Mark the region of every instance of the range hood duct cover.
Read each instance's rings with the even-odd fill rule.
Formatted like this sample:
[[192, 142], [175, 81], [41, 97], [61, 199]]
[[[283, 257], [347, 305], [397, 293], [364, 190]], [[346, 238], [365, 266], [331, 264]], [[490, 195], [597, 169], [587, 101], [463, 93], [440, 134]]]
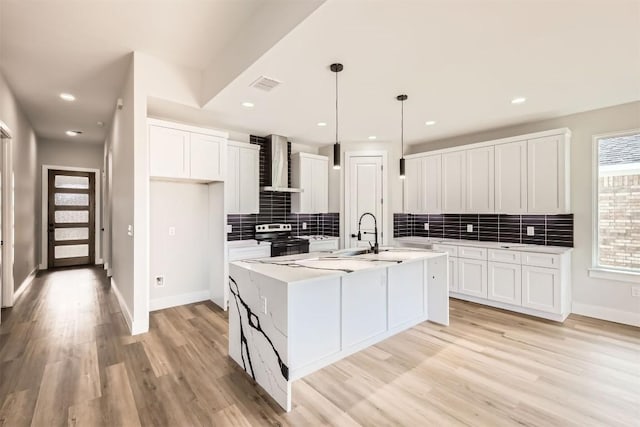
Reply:
[[290, 188], [288, 182], [289, 159], [288, 152], [288, 141], [286, 137], [278, 135], [270, 135], [266, 137], [265, 148], [265, 181], [266, 185], [260, 189], [263, 191], [291, 192], [301, 192], [304, 190], [297, 188]]

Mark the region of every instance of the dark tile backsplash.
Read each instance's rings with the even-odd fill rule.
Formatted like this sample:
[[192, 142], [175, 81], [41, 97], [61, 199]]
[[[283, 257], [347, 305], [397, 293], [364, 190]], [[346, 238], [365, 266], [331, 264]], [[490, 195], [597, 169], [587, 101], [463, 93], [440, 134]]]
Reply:
[[[291, 193], [283, 192], [260, 191], [259, 214], [229, 214], [226, 223], [232, 226], [232, 231], [227, 234], [227, 240], [240, 240], [253, 239], [255, 235], [255, 228], [256, 224], [273, 223], [291, 224], [293, 235], [315, 235], [319, 234], [333, 236], [339, 236], [339, 213], [315, 214], [299, 214], [291, 213]], [[265, 138], [252, 135], [249, 142], [262, 146], [259, 162], [260, 174], [260, 187], [265, 186], [265, 164], [264, 151]], [[291, 162], [289, 162], [289, 185], [291, 185]], [[291, 151], [291, 145], [289, 142], [288, 153], [290, 159]], [[303, 230], [303, 223], [306, 223], [307, 228]]]
[[[448, 214], [440, 215], [410, 214], [394, 214], [394, 237], [405, 237], [414, 236], [502, 242], [573, 247], [573, 214], [553, 215], [509, 215], [487, 214]], [[527, 227], [534, 227], [534, 236], [527, 236]], [[473, 225], [473, 231], [468, 232], [466, 228], [469, 224]], [[429, 223], [429, 230], [425, 230], [425, 223]]]

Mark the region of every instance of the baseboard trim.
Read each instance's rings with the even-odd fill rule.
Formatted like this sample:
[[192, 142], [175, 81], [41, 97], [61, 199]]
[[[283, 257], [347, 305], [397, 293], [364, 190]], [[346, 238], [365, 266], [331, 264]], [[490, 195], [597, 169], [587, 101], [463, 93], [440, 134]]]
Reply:
[[633, 326], [640, 327], [640, 313], [629, 312], [613, 309], [606, 307], [598, 306], [587, 304], [573, 302], [572, 307], [572, 313], [598, 319]]
[[167, 308], [209, 300], [210, 298], [210, 294], [209, 290], [195, 292], [182, 294], [168, 297], [158, 298], [150, 300], [150, 311], [155, 311]]
[[17, 290], [14, 291], [13, 300], [14, 305], [19, 296], [21, 296], [27, 288], [29, 286], [30, 286], [34, 279], [39, 269], [37, 265], [33, 270], [23, 281], [20, 285]]
[[116, 284], [115, 280], [112, 277], [110, 281], [111, 283], [111, 287], [117, 299], [120, 306], [121, 310], [126, 322], [129, 329], [133, 335], [132, 321], [132, 317], [129, 309], [123, 297]]

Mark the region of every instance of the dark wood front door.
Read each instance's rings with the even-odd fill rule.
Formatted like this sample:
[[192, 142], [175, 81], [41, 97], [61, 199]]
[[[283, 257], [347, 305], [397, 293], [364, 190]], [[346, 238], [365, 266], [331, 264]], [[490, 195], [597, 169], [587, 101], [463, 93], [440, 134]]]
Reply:
[[49, 170], [48, 181], [48, 268], [57, 267], [93, 264], [95, 260], [95, 174], [88, 172], [53, 170]]

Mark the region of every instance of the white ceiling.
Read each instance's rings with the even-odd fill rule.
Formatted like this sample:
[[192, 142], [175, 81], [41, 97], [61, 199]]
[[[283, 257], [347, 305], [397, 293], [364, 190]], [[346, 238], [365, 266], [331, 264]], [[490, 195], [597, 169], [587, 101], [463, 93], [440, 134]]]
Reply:
[[[40, 137], [64, 140], [67, 128], [84, 130], [81, 141], [103, 142], [128, 65], [128, 53], [137, 50], [180, 65], [215, 74], [217, 65], [237, 62], [236, 70], [225, 70], [224, 77], [230, 84], [215, 83], [222, 88], [196, 119], [234, 130], [261, 134], [280, 133], [302, 143], [329, 144], [334, 138], [334, 75], [327, 68], [334, 61], [344, 62], [345, 70], [340, 75], [341, 97], [341, 140], [362, 141], [375, 134], [379, 141], [398, 141], [400, 131], [398, 93], [408, 93], [405, 111], [405, 134], [408, 144], [640, 100], [640, 0], [559, 0], [543, 2], [531, 0], [330, 0], [308, 16], [323, 0], [48, 0], [0, 0], [0, 67]], [[261, 74], [284, 81], [282, 85], [269, 94], [248, 86]], [[247, 31], [281, 25], [284, 38], [267, 43], [259, 31], [247, 39]], [[79, 100], [66, 104], [57, 97], [62, 91], [74, 93]], [[261, 48], [240, 60], [252, 39]], [[509, 101], [517, 95], [529, 98], [525, 104], [514, 106]], [[239, 104], [247, 99], [257, 105], [248, 110]], [[436, 126], [426, 127], [425, 120], [437, 120]], [[318, 121], [328, 122], [325, 128], [316, 127]], [[97, 121], [105, 122], [103, 129], [96, 126]]]
[[[340, 75], [340, 126], [342, 141], [365, 141], [374, 134], [378, 141], [398, 141], [400, 130], [400, 105], [394, 96], [405, 92], [409, 97], [405, 105], [405, 142], [415, 143], [502, 126], [594, 109], [640, 99], [640, 2], [636, 0], [544, 1], [524, 0], [458, 1], [429, 0], [419, 1], [391, 0], [383, 1], [329, 0], [225, 88], [206, 106], [218, 122], [232, 128], [260, 134], [277, 133], [303, 143], [327, 144], [334, 141], [334, 74], [327, 69], [335, 60], [344, 63], [345, 69]], [[269, 94], [248, 86], [262, 74], [284, 82]], [[527, 97], [527, 103], [512, 106], [510, 100], [518, 96]], [[256, 106], [250, 110], [239, 104], [251, 100]], [[437, 120], [436, 126], [424, 126], [427, 120]], [[324, 129], [315, 125], [321, 121], [329, 123]]]
[[[238, 35], [258, 26], [262, 22], [261, 15], [273, 15], [273, 8], [287, 9], [287, 5], [301, 0], [90, 0], [0, 0], [0, 68], [39, 136], [52, 139], [68, 139], [64, 132], [69, 129], [80, 129], [85, 133], [74, 140], [93, 142], [103, 142], [129, 62], [128, 55], [135, 50], [144, 52], [173, 63], [200, 70], [216, 64], [218, 52], [228, 49]], [[58, 98], [59, 92], [70, 92], [78, 98], [75, 103], [65, 103]], [[95, 124], [99, 121], [106, 122], [102, 129]], [[278, 21], [270, 18], [270, 25], [279, 25]], [[320, 4], [317, 0], [308, 3]]]

